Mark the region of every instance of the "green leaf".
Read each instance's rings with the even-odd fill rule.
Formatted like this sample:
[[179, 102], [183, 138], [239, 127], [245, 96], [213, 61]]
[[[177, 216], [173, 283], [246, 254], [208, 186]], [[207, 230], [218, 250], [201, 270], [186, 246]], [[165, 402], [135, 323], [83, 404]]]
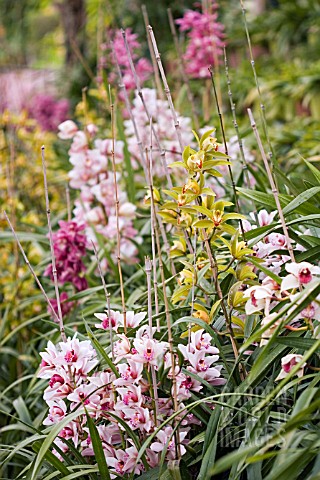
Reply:
[[292, 212], [298, 207], [311, 198], [320, 192], [320, 187], [313, 187], [305, 191], [300, 194], [289, 203], [283, 210], [283, 215], [287, 215]]
[[313, 347], [317, 341], [316, 339], [308, 338], [303, 338], [288, 336], [284, 336], [286, 337], [278, 337], [275, 339], [275, 343], [281, 344], [293, 348], [297, 348], [303, 350], [307, 350]]
[[84, 414], [84, 409], [78, 409], [78, 410], [69, 414], [62, 419], [59, 423], [54, 425], [50, 430], [42, 444], [37, 457], [36, 458], [31, 476], [31, 480], [37, 480], [39, 471], [40, 469], [46, 454], [49, 449], [61, 430], [70, 422], [80, 416]]
[[95, 454], [95, 458], [97, 462], [100, 474], [101, 474], [103, 479], [107, 480], [111, 479], [104, 452], [101, 440], [97, 428], [92, 419], [86, 409], [87, 423], [88, 425], [93, 448]]
[[193, 227], [202, 228], [209, 228], [213, 226], [214, 224], [214, 222], [209, 220], [199, 220], [193, 223]]
[[202, 453], [202, 459], [200, 471], [197, 480], [207, 480], [210, 476], [210, 470], [212, 465], [215, 461], [216, 454], [220, 420], [221, 410], [221, 406], [219, 405], [215, 407], [215, 411], [211, 414], [209, 422], [206, 430], [204, 443]]

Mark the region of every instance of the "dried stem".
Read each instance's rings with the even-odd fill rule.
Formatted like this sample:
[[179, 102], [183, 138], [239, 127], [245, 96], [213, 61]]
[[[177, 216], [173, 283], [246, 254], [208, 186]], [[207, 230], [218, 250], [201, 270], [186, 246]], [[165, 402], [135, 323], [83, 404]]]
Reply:
[[[149, 123], [152, 119], [148, 108], [144, 99], [143, 93], [141, 87], [140, 81], [135, 68], [129, 46], [127, 40], [125, 30], [121, 29], [124, 40], [129, 62], [131, 70], [133, 74], [136, 87], [144, 109], [146, 113]], [[172, 182], [168, 168], [166, 160], [166, 152], [162, 147], [158, 136], [153, 124], [151, 123], [152, 127], [152, 131], [158, 148], [160, 152], [160, 156], [162, 164], [167, 180], [169, 187], [172, 188]]]
[[160, 79], [155, 56], [153, 51], [151, 47], [152, 47], [148, 33], [147, 26], [148, 28], [149, 23], [149, 19], [147, 10], [146, 5], [143, 4], [141, 8], [143, 16], [146, 33], [147, 38], [148, 46], [150, 52], [155, 80], [155, 83], [158, 95], [161, 100], [163, 100], [163, 93]]
[[[193, 248], [194, 252], [193, 265], [194, 272], [193, 273], [192, 283], [191, 300], [191, 316], [192, 316], [194, 312], [195, 294], [195, 290], [196, 270], [196, 259], [197, 253], [196, 255], [197, 249], [197, 234], [195, 230], [194, 239], [194, 243]], [[188, 349], [190, 352], [191, 336], [191, 322], [189, 322], [188, 327]]]
[[254, 61], [252, 48], [250, 36], [246, 16], [246, 11], [244, 5], [243, 0], [239, 0], [241, 6], [243, 19], [247, 40], [250, 58], [250, 62], [252, 69], [260, 103], [260, 108], [264, 133], [265, 134], [270, 151], [274, 154], [270, 139], [268, 132], [266, 117], [265, 106], [263, 102], [260, 86], [257, 73], [255, 67], [255, 61]]
[[231, 80], [229, 74], [229, 70], [226, 52], [226, 48], [224, 46], [224, 51], [225, 73], [227, 82], [228, 90], [228, 94], [230, 102], [230, 108], [232, 113], [233, 123], [236, 132], [239, 148], [242, 165], [244, 171], [244, 175], [247, 187], [250, 188], [250, 181], [248, 171], [248, 165], [244, 153], [243, 142], [240, 135], [239, 128], [237, 121], [236, 114], [236, 106], [233, 101], [233, 97], [231, 87]]
[[158, 316], [159, 312], [158, 291], [157, 273], [156, 260], [156, 245], [155, 236], [156, 220], [154, 217], [154, 207], [152, 204], [154, 203], [153, 190], [153, 186], [151, 170], [151, 166], [146, 149], [146, 154], [148, 170], [149, 178], [150, 199], [151, 205], [150, 213], [151, 219], [151, 232], [152, 254], [153, 276], [153, 281], [155, 301], [155, 311], [157, 318], [157, 331], [160, 332], [160, 324]]
[[205, 229], [202, 229], [202, 232], [204, 239], [205, 246], [213, 276], [216, 292], [221, 303], [221, 307], [223, 311], [225, 317], [227, 330], [230, 336], [231, 342], [236, 360], [239, 356], [238, 348], [234, 336], [231, 321], [224, 299], [221, 289], [218, 277], [218, 267], [216, 261], [215, 256], [211, 249], [210, 243]]
[[[184, 148], [181, 135], [180, 125], [174, 107], [170, 91], [159, 53], [153, 31], [151, 26], [148, 26], [148, 30], [151, 40], [154, 51], [158, 64], [159, 69], [163, 82], [164, 86], [164, 90], [167, 96], [168, 101], [170, 110], [174, 123], [181, 151], [182, 152]], [[189, 237], [186, 231], [184, 229], [184, 234], [188, 248], [191, 254], [193, 254], [193, 250], [191, 242]], [[172, 188], [171, 177], [170, 179], [169, 187]], [[153, 133], [155, 132], [152, 123], [151, 124]], [[155, 137], [157, 141], [157, 134]]]
[[41, 149], [41, 153], [43, 172], [44, 181], [44, 185], [46, 204], [46, 210], [48, 226], [51, 255], [52, 263], [52, 272], [54, 283], [56, 297], [57, 303], [58, 314], [61, 336], [64, 342], [66, 340], [64, 330], [62, 314], [58, 283], [56, 264], [54, 249], [52, 229], [51, 222], [51, 213], [50, 208], [48, 191], [47, 178], [45, 158], [44, 152], [46, 147], [42, 146]]
[[112, 360], [114, 361], [114, 356], [113, 339], [112, 326], [110, 312], [110, 294], [107, 289], [101, 266], [101, 262], [100, 262], [97, 250], [93, 240], [91, 240], [91, 241], [95, 255], [100, 276], [101, 280], [104, 290], [106, 300], [108, 309], [109, 328], [110, 340], [110, 344], [112, 356]]
[[177, 52], [177, 56], [180, 74], [186, 87], [188, 101], [190, 103], [194, 124], [197, 131], [199, 128], [199, 122], [197, 114], [196, 109], [194, 98], [190, 85], [189, 78], [186, 72], [185, 64], [182, 51], [180, 47], [180, 44], [178, 39], [177, 32], [174, 21], [171, 8], [168, 8], [167, 10], [171, 32], [173, 37], [175, 48]]
[[[224, 126], [222, 114], [220, 108], [219, 102], [217, 94], [213, 71], [211, 67], [208, 68], [211, 78], [214, 94], [220, 125], [224, 144], [225, 154], [228, 155], [228, 149], [226, 139]], [[236, 208], [237, 213], [240, 213], [240, 209], [239, 204], [236, 188], [233, 175], [232, 170], [230, 165], [228, 165], [228, 169], [232, 185]], [[245, 232], [242, 221], [240, 218], [240, 226], [241, 232], [245, 242]]]
[[60, 329], [62, 340], [66, 342], [63, 324], [60, 324], [60, 320], [58, 316], [51, 303], [51, 302], [44, 289], [31, 264], [30, 263], [24, 250], [20, 242], [13, 226], [5, 210], [4, 215], [7, 222], [11, 230], [17, 244], [23, 257], [25, 262], [42, 293], [54, 317], [56, 322], [60, 325]]
[[[161, 274], [161, 278], [165, 308], [165, 314], [168, 333], [169, 352], [171, 359], [172, 380], [173, 390], [173, 401], [174, 411], [177, 412], [179, 408], [178, 403], [178, 394], [176, 376], [175, 368], [176, 364], [173, 346], [173, 339], [170, 314], [169, 310], [169, 306], [166, 289], [166, 284], [163, 265], [159, 235], [156, 229], [156, 240], [158, 253], [160, 274]], [[178, 457], [180, 458], [181, 453], [180, 451], [180, 447], [178, 443], [179, 434], [177, 429], [176, 444], [178, 448]], [[175, 417], [174, 424], [177, 425], [177, 420]]]
[[[154, 201], [153, 191], [153, 173], [152, 175], [153, 160], [152, 156], [153, 152], [153, 143], [152, 118], [150, 121], [150, 154], [148, 158], [148, 152], [146, 148], [146, 156], [148, 175], [147, 179], [146, 179], [150, 189], [152, 201]], [[161, 233], [167, 255], [170, 265], [172, 274], [176, 276], [176, 271], [174, 263], [170, 255], [170, 248], [166, 233], [161, 217], [158, 216], [158, 219]], [[153, 215], [154, 229], [156, 229], [157, 225], [156, 216]], [[157, 214], [158, 210], [156, 204], [153, 209]], [[152, 256], [155, 260], [156, 255]], [[155, 268], [156, 270], [156, 265]]]
[[175, 111], [171, 94], [170, 90], [162, 63], [160, 53], [159, 53], [155, 37], [152, 28], [149, 24], [148, 28], [148, 32], [152, 43], [153, 49], [158, 66], [161, 76], [164, 87], [164, 89], [174, 123], [181, 151], [183, 151], [184, 147], [181, 134], [180, 124], [177, 115]]
[[283, 232], [285, 236], [288, 250], [292, 262], [295, 262], [295, 259], [293, 249], [285, 220], [279, 198], [279, 193], [277, 188], [269, 165], [268, 160], [261, 141], [251, 109], [248, 109], [248, 113], [250, 120], [251, 125], [258, 144], [259, 148], [264, 164], [267, 174], [272, 191], [275, 201], [279, 215], [280, 220], [282, 225]]
[[135, 136], [137, 140], [137, 144], [139, 148], [143, 168], [146, 179], [147, 179], [146, 160], [145, 161], [144, 151], [141, 139], [134, 116], [132, 112], [131, 106], [128, 94], [123, 81], [123, 78], [119, 63], [114, 50], [113, 42], [110, 42], [111, 48], [113, 54], [116, 67], [119, 79], [119, 83], [118, 85], [121, 92], [123, 93], [127, 110], [129, 114], [130, 119], [133, 125]]
[[[149, 338], [151, 339], [153, 338], [152, 317], [152, 296], [151, 279], [152, 265], [149, 257], [145, 257], [145, 269], [147, 277], [147, 284], [148, 306], [148, 311], [149, 333]], [[155, 424], [157, 427], [157, 416], [158, 398], [157, 385], [156, 374], [154, 365], [151, 365], [151, 372], [153, 388], [154, 404], [154, 408]]]
[[119, 202], [118, 191], [116, 170], [115, 159], [115, 126], [114, 109], [114, 105], [112, 101], [111, 91], [109, 86], [110, 101], [111, 121], [112, 150], [111, 154], [113, 173], [114, 178], [115, 198], [116, 221], [117, 231], [117, 260], [120, 286], [122, 306], [122, 311], [124, 319], [124, 333], [127, 334], [126, 308], [125, 303], [124, 290], [123, 279], [121, 265], [121, 252], [120, 248], [121, 242], [120, 230], [119, 219]]

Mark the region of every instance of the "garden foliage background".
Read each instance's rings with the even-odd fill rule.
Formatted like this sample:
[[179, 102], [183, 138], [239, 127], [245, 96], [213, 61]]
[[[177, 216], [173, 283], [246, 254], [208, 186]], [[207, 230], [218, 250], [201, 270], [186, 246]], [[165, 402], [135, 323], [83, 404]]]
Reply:
[[[1, 0], [0, 5], [0, 197], [1, 211], [0, 224], [0, 479], [137, 478], [146, 479], [320, 479], [319, 425], [320, 269], [320, 168], [320, 6], [317, 0], [221, 0], [216, 2], [168, 1], [155, 2], [86, 0]], [[143, 91], [139, 93], [127, 50], [130, 50]], [[15, 236], [36, 273], [31, 275]], [[42, 165], [46, 165], [47, 200]], [[48, 215], [53, 234], [48, 236]], [[36, 276], [47, 294], [40, 291]]]

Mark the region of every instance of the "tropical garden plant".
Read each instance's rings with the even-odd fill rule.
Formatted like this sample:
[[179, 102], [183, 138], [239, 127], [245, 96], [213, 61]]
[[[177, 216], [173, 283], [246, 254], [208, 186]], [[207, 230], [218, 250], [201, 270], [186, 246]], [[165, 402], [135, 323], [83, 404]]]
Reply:
[[[217, 3], [206, 2], [175, 19], [169, 11], [169, 22], [179, 60], [177, 71], [169, 76], [156, 39], [161, 34], [146, 24], [150, 58], [145, 58], [137, 35], [130, 29], [108, 29], [99, 51], [96, 75], [71, 118], [63, 118], [55, 133], [45, 132], [26, 114], [19, 119], [4, 115], [2, 141], [7, 160], [0, 164], [7, 178], [3, 183], [1, 249], [6, 267], [1, 274], [0, 407], [0, 470], [2, 479], [171, 479], [318, 479], [320, 474], [319, 452], [320, 246], [320, 177], [316, 147], [301, 150], [292, 130], [281, 135], [268, 116], [273, 89], [260, 83], [260, 72], [256, 67], [245, 7], [241, 1], [237, 12], [243, 16], [249, 59], [246, 77], [255, 80], [254, 93], [240, 91], [235, 71], [229, 64], [228, 25], [221, 25]], [[314, 133], [307, 120], [296, 126], [298, 139]], [[175, 83], [183, 81], [183, 92], [175, 91]], [[233, 102], [247, 96], [240, 108]]]

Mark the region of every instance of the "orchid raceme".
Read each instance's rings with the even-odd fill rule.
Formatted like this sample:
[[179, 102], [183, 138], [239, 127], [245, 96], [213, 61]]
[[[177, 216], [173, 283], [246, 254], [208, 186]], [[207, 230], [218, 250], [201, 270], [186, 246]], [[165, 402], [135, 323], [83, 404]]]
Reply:
[[[143, 471], [143, 465], [137, 460], [138, 452], [132, 447], [122, 450], [122, 425], [117, 419], [126, 421], [134, 431], [138, 431], [140, 438], [147, 438], [155, 429], [157, 423], [169, 418], [173, 411], [170, 384], [165, 390], [159, 379], [158, 394], [161, 399], [161, 403], [155, 400], [150, 379], [150, 368], [154, 367], [158, 373], [163, 367], [169, 369], [168, 377], [172, 379], [170, 372], [172, 365], [168, 359], [169, 344], [149, 337], [146, 330], [143, 326], [137, 329], [139, 323], [144, 319], [145, 313], [130, 312], [132, 319], [131, 327], [137, 330], [132, 340], [121, 334], [117, 335], [123, 347], [115, 346], [115, 360], [117, 376], [110, 370], [101, 370], [95, 350], [89, 341], [79, 341], [77, 337], [69, 338], [66, 343], [61, 342], [56, 346], [50, 341], [45, 352], [41, 353], [42, 359], [38, 377], [49, 380], [49, 384], [44, 393], [44, 398], [49, 408], [47, 416], [42, 423], [46, 425], [56, 425], [68, 414], [83, 404], [93, 419], [97, 422], [97, 427], [103, 442], [104, 454], [108, 465], [119, 474], [134, 472], [138, 474]], [[211, 344], [212, 339], [203, 329], [193, 333], [189, 351], [187, 346], [181, 344], [176, 347], [183, 353], [186, 373], [179, 373], [179, 402], [183, 409], [182, 401], [190, 398], [193, 392], [200, 392], [203, 388], [202, 379], [213, 385], [223, 385], [226, 381], [221, 375], [222, 365], [213, 365], [219, 360], [219, 350]], [[70, 438], [75, 447], [81, 450], [82, 455], [90, 457], [94, 454], [86, 425], [86, 418], [84, 414], [75, 422], [69, 423], [68, 432], [64, 427], [55, 439], [55, 445], [60, 448], [62, 438]], [[159, 452], [168, 442], [166, 457], [170, 461], [176, 458], [175, 437], [171, 426], [166, 426], [156, 434], [155, 440], [151, 443], [147, 461], [152, 466], [159, 464], [159, 457], [150, 452]], [[186, 451], [184, 444], [188, 442], [188, 433], [191, 429], [183, 427], [179, 434], [180, 451], [182, 456]], [[116, 327], [122, 328], [120, 313], [112, 311], [110, 318], [120, 318]], [[95, 314], [99, 317], [105, 314]], [[63, 451], [68, 452], [67, 446]]]

